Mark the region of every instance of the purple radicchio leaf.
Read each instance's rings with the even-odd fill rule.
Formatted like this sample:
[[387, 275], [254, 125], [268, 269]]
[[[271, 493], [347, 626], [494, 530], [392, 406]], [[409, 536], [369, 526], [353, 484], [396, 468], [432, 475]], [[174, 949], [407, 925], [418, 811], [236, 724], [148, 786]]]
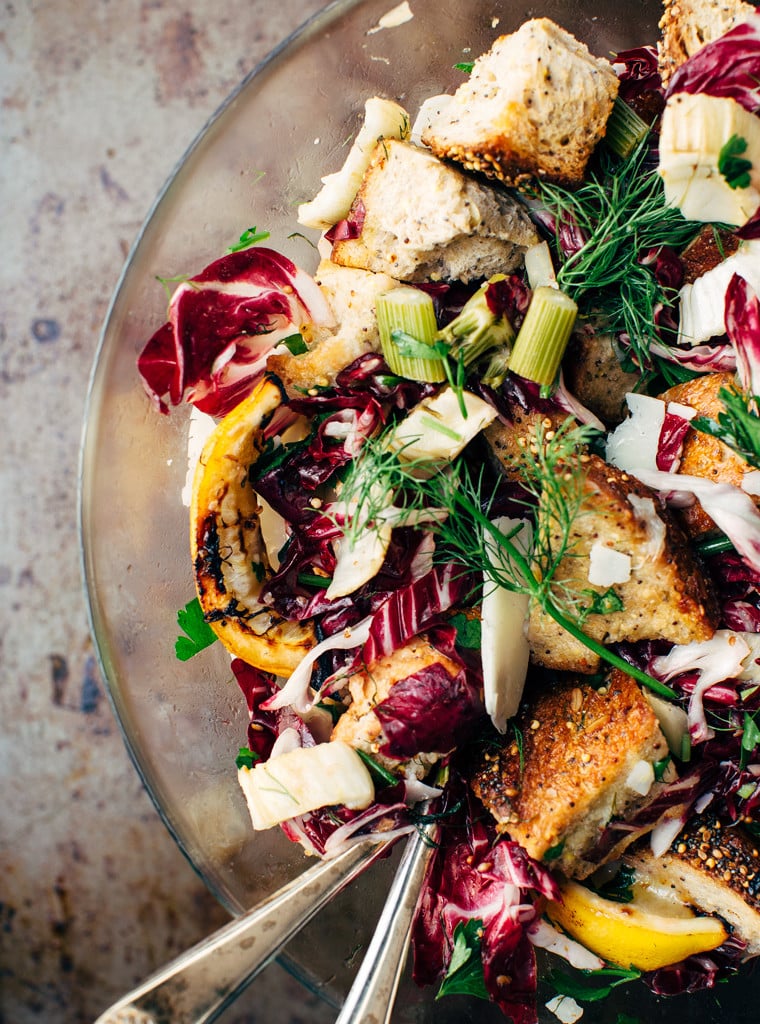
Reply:
[[703, 46], [677, 69], [670, 80], [665, 97], [678, 93], [705, 94], [733, 99], [752, 114], [760, 109], [760, 15], [755, 14], [717, 39]]
[[283, 338], [298, 331], [305, 323], [332, 324], [332, 314], [316, 282], [287, 258], [267, 248], [255, 247], [230, 253], [213, 262], [199, 274], [178, 286], [169, 305], [169, 320], [149, 340], [138, 357], [137, 366], [148, 395], [162, 413], [169, 413], [168, 404], [190, 403], [212, 416], [222, 416], [246, 397], [264, 372], [267, 354]]
[[760, 300], [743, 277], [734, 274], [727, 288], [725, 302], [725, 320], [727, 334], [736, 352], [738, 374], [742, 388], [751, 395], [760, 395]]
[[642, 46], [617, 52], [614, 64], [620, 84], [618, 96], [622, 99], [628, 101], [648, 91], [660, 91], [662, 86], [658, 63], [658, 58], [656, 48], [652, 46]]
[[462, 666], [452, 675], [445, 664], [436, 661], [393, 685], [388, 696], [373, 708], [382, 725], [385, 738], [379, 752], [389, 757], [401, 759], [411, 758], [420, 753], [445, 753], [469, 739], [477, 722], [483, 717], [484, 709], [482, 702], [480, 681]]

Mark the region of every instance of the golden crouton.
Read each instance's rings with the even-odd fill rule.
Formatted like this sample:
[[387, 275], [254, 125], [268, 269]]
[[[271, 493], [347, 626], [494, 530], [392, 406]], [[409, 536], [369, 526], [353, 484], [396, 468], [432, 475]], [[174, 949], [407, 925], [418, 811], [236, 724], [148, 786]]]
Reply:
[[634, 390], [640, 379], [640, 374], [623, 370], [610, 335], [583, 331], [572, 334], [563, 362], [565, 381], [570, 392], [609, 427], [618, 425], [625, 417], [625, 394]]
[[[509, 738], [500, 747], [486, 746], [471, 778], [471, 788], [495, 818], [499, 832], [506, 832], [534, 858], [548, 860], [567, 875], [584, 879], [605, 860], [616, 858], [635, 835], [628, 833], [599, 860], [588, 856], [597, 843], [601, 832], [613, 817], [623, 820], [652, 799], [661, 788], [647, 766], [667, 757], [667, 745], [651, 706], [635, 682], [627, 674], [614, 670], [603, 688], [595, 689], [583, 679], [566, 679], [525, 702], [517, 721], [522, 745]], [[640, 784], [640, 777], [649, 775], [649, 787]]]
[[586, 46], [546, 17], [525, 22], [516, 33], [498, 38], [488, 52], [477, 59], [467, 81], [460, 86], [451, 100], [423, 131], [422, 139], [439, 157], [455, 160], [469, 170], [479, 171], [513, 185], [532, 175], [568, 185], [580, 183], [593, 150], [605, 133], [607, 120], [618, 91], [618, 79], [608, 60], [592, 57]]
[[351, 209], [361, 227], [360, 237], [335, 242], [331, 258], [338, 264], [386, 273], [403, 281], [451, 280], [478, 281], [498, 273], [509, 273], [522, 264], [524, 250], [538, 241], [538, 235], [522, 205], [510, 196], [463, 174], [459, 169], [438, 159], [428, 150], [397, 139], [379, 142]]
[[745, 21], [756, 12], [755, 6], [742, 0], [664, 0], [664, 12], [659, 24], [662, 31], [662, 39], [658, 46], [659, 66], [663, 84], [667, 85], [674, 71], [704, 45], [717, 39], [736, 25]]
[[[562, 591], [576, 595], [613, 594], [620, 610], [589, 613], [582, 627], [585, 634], [602, 643], [662, 638], [680, 644], [712, 637], [717, 621], [715, 604], [704, 575], [672, 513], [661, 505], [657, 495], [631, 476], [591, 455], [587, 460], [581, 507], [570, 528], [568, 550], [557, 566], [551, 587], [560, 605]], [[549, 668], [588, 673], [596, 672], [600, 658], [568, 633], [536, 604], [531, 607], [528, 636], [533, 660]], [[629, 579], [609, 585], [589, 582], [592, 548], [598, 553], [605, 547], [630, 558]], [[550, 543], [556, 552], [564, 540], [558, 525], [552, 522]]]

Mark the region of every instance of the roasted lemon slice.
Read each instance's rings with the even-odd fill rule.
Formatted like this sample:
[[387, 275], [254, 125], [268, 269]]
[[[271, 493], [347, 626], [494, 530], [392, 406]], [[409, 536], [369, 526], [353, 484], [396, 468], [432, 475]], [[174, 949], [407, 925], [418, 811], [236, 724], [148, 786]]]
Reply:
[[626, 904], [607, 900], [574, 881], [561, 884], [562, 901], [547, 903], [546, 912], [550, 919], [587, 948], [610, 962], [626, 968], [631, 966], [645, 972], [679, 962], [689, 956], [714, 949], [726, 939], [727, 932], [720, 919], [708, 917], [672, 917], [639, 908], [635, 902]]
[[287, 621], [259, 601], [263, 583], [272, 574], [261, 532], [259, 502], [249, 480], [249, 471], [262, 451], [264, 428], [281, 401], [280, 389], [271, 379], [265, 378], [252, 393], [220, 422], [205, 445], [194, 478], [190, 514], [191, 550], [199, 602], [207, 620], [223, 644], [231, 653], [257, 668], [287, 677], [316, 642], [312, 624]]

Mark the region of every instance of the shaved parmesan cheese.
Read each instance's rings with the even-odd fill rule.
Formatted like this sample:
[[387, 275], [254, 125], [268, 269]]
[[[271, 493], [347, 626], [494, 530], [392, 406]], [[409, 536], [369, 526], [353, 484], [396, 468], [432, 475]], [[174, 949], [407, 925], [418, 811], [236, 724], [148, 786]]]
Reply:
[[546, 1007], [564, 1024], [574, 1024], [584, 1015], [584, 1010], [572, 997], [563, 995], [558, 995], [546, 1003]]
[[627, 582], [631, 576], [631, 556], [607, 546], [602, 541], [596, 541], [590, 551], [588, 575], [589, 582], [597, 586], [607, 587]]
[[341, 804], [353, 810], [367, 808], [374, 799], [374, 787], [368, 770], [359, 756], [351, 747], [339, 740], [306, 748], [298, 747], [250, 768], [239, 768], [238, 779], [246, 798], [254, 829], [263, 830], [321, 807]]
[[[530, 651], [525, 629], [525, 624], [529, 606], [529, 596], [509, 591], [485, 575], [481, 612], [481, 653], [486, 711], [497, 729], [504, 734], [507, 721], [516, 714], [521, 699], [527, 673]], [[494, 524], [506, 535], [519, 526], [514, 542], [523, 553], [529, 554], [532, 544], [532, 529], [528, 522], [501, 516]], [[493, 540], [486, 540], [490, 557], [496, 564], [506, 556]]]
[[497, 417], [496, 410], [489, 404], [472, 393], [465, 391], [461, 393], [466, 415], [462, 414], [458, 394], [449, 386], [443, 388], [434, 396], [419, 403], [394, 431], [391, 443], [405, 461], [428, 460], [445, 462], [455, 458], [476, 435]]
[[652, 763], [642, 759], [635, 763], [625, 781], [625, 787], [642, 796], [646, 796], [649, 792], [655, 780], [654, 769]]
[[422, 104], [415, 119], [410, 136], [410, 141], [416, 145], [423, 146], [422, 135], [427, 128], [438, 120], [453, 98], [452, 94], [442, 94], [427, 98]]
[[626, 399], [630, 414], [608, 437], [606, 445], [606, 461], [625, 471], [634, 473], [638, 468], [657, 469], [657, 454], [665, 418], [666, 406], [662, 400], [644, 395], [628, 393]]
[[669, 750], [679, 758], [683, 757], [684, 751], [684, 741], [689, 733], [688, 717], [686, 712], [680, 705], [661, 699], [648, 690], [643, 691], [657, 718], [661, 730], [668, 744]]
[[279, 553], [288, 539], [289, 535], [289, 528], [286, 520], [259, 495], [256, 496], [259, 507], [259, 524], [269, 563], [275, 573], [280, 567]]
[[646, 545], [640, 549], [643, 556], [642, 565], [645, 561], [658, 559], [664, 550], [666, 538], [666, 527], [664, 522], [657, 512], [653, 499], [640, 497], [634, 493], [628, 493], [627, 498], [633, 509], [638, 520], [643, 521], [648, 535]]
[[760, 496], [760, 470], [753, 470], [744, 474], [741, 485], [742, 489], [747, 493], [754, 496]]

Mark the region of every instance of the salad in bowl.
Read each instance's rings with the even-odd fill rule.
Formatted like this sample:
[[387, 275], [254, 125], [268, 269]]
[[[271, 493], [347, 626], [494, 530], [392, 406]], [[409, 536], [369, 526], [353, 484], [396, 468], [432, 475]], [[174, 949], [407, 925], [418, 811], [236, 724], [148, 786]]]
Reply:
[[246, 229], [235, 246], [173, 289], [166, 321], [145, 342], [137, 362], [145, 390], [159, 413], [190, 404], [188, 568], [198, 595], [179, 613], [178, 658], [188, 659], [214, 642], [226, 648], [250, 718], [236, 767], [254, 831], [279, 828], [310, 855], [328, 858], [367, 836], [392, 840], [435, 818], [441, 835], [413, 926], [414, 975], [418, 983], [489, 999], [517, 1024], [537, 1021], [537, 948], [553, 954], [551, 1012], [568, 1021], [613, 988], [641, 981], [660, 996], [711, 988], [760, 952], [760, 668], [760, 89], [760, 16], [751, 4], [665, 1], [659, 40], [603, 57], [547, 16], [529, 19], [459, 68], [462, 84], [411, 109], [389, 96], [367, 96], [363, 124], [341, 164], [325, 168], [322, 189], [299, 206], [293, 231], [311, 233], [320, 258], [309, 271], [270, 245], [265, 226]]

